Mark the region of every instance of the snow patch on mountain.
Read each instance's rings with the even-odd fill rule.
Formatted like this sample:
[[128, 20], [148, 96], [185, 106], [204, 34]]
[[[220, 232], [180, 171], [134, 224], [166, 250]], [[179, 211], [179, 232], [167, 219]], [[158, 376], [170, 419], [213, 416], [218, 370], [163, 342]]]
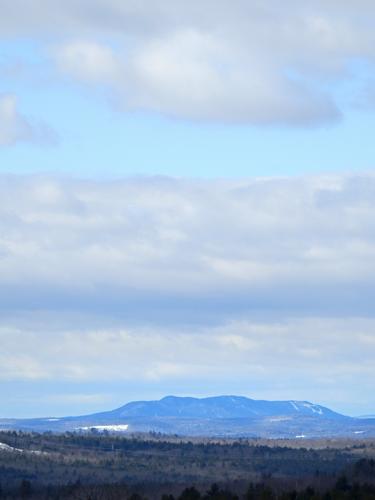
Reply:
[[323, 412], [321, 407], [320, 406], [305, 402], [305, 403], [302, 405], [309, 409], [314, 413], [321, 415], [323, 415]]

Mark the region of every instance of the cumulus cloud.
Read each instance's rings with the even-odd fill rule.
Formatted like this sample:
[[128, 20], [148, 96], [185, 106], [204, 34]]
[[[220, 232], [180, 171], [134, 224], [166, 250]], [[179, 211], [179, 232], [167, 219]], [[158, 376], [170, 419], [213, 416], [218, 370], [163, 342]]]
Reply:
[[193, 2], [161, 0], [146, 2], [86, 0], [60, 2], [56, 1], [31, 1], [25, 6], [16, 1], [5, 0], [0, 28], [3, 32], [17, 36], [26, 34], [44, 39], [53, 35], [58, 46], [52, 52], [57, 66], [63, 73], [86, 83], [105, 86], [116, 98], [117, 105], [124, 109], [144, 109], [187, 119], [259, 124], [315, 125], [339, 120], [345, 103], [338, 103], [335, 97], [342, 86], [350, 82], [354, 93], [361, 92], [363, 77], [356, 79], [351, 70], [353, 62], [366, 61], [369, 78], [373, 73], [375, 37], [372, 28], [375, 10], [371, 2], [357, 2], [355, 8], [349, 3], [315, 1], [307, 5], [291, 1], [281, 3], [271, 0], [266, 2], [222, 1]]
[[56, 49], [55, 56], [61, 71], [71, 74], [75, 78], [86, 80], [89, 82], [93, 82], [109, 80], [116, 76], [116, 60], [111, 50], [96, 43], [91, 43], [83, 41], [79, 41], [74, 43], [69, 43]]
[[0, 94], [0, 146], [10, 146], [20, 142], [49, 143], [56, 141], [56, 136], [54, 132], [46, 126], [42, 124], [35, 124], [20, 113], [17, 108], [17, 99], [15, 95], [9, 94]]
[[68, 42], [55, 51], [56, 64], [61, 71], [82, 81], [105, 85], [114, 91], [119, 105], [124, 109], [134, 109], [149, 110], [175, 117], [192, 119], [239, 123], [268, 124], [311, 125], [338, 120], [341, 114], [332, 97], [326, 92], [288, 74], [287, 67], [275, 61], [257, 47], [244, 50], [244, 41], [233, 43], [225, 36], [188, 27], [160, 34], [153, 38], [141, 39], [130, 51], [126, 45], [116, 50], [93, 41]]

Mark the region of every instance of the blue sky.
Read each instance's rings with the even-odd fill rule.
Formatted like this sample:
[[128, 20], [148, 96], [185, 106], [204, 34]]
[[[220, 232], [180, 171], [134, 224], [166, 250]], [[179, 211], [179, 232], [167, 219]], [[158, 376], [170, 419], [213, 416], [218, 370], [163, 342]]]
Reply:
[[[49, 128], [51, 137], [47, 139], [8, 145], [0, 150], [1, 171], [15, 173], [42, 173], [51, 172], [78, 176], [113, 177], [132, 175], [159, 175], [195, 177], [268, 176], [342, 171], [351, 172], [373, 169], [374, 149], [372, 131], [375, 124], [375, 115], [372, 110], [352, 103], [356, 96], [355, 91], [345, 98], [345, 82], [336, 83], [332, 91], [332, 98], [342, 103], [342, 115], [338, 121], [310, 125], [268, 124], [262, 127], [249, 123], [224, 123], [219, 120], [194, 121], [145, 110], [132, 110], [128, 112], [117, 109], [106, 91], [64, 78], [56, 72], [46, 48], [29, 40], [6, 41], [1, 44], [2, 75], [0, 91], [3, 95], [15, 93], [20, 111], [31, 120]], [[356, 91], [362, 80], [362, 75], [354, 75]], [[101, 147], [92, 147], [99, 142]]]
[[375, 281], [374, 208], [375, 48], [375, 10], [370, 1], [360, 0], [354, 5], [316, 0], [306, 5], [291, 0], [276, 2], [154, 0], [141, 2], [110, 0], [29, 0], [3, 0], [0, 24], [0, 339], [1, 416], [25, 416], [81, 413], [116, 407], [132, 399], [155, 398], [169, 393], [201, 396], [228, 393], [271, 399], [308, 399], [350, 414], [374, 413], [375, 320], [371, 302]]

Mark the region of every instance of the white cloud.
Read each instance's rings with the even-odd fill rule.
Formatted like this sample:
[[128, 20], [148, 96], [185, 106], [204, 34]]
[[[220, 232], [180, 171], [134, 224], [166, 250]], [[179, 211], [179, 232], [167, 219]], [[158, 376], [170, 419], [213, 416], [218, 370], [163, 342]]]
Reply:
[[142, 109], [187, 119], [242, 123], [267, 124], [313, 125], [340, 119], [340, 112], [329, 95], [290, 77], [278, 66], [271, 64], [269, 60], [256, 52], [244, 55], [235, 47], [231, 47], [219, 37], [189, 29], [166, 34], [158, 38], [142, 42], [130, 52], [125, 48], [120, 52], [116, 52], [109, 47], [92, 42], [69, 42], [55, 51], [55, 61], [60, 70], [82, 81], [105, 85], [114, 91], [121, 106], [125, 109]]
[[144, 109], [189, 119], [260, 124], [314, 125], [338, 120], [348, 103], [337, 101], [338, 90], [349, 82], [354, 94], [361, 94], [363, 75], [357, 78], [351, 70], [353, 61], [367, 62], [369, 82], [373, 73], [375, 37], [372, 27], [375, 14], [374, 6], [369, 2], [357, 2], [355, 8], [349, 3], [315, 1], [309, 4], [290, 1], [280, 3], [275, 0], [265, 2], [225, 1], [183, 1], [157, 0], [153, 2], [86, 0], [60, 2], [32, 0], [25, 6], [23, 2], [6, 0], [2, 4], [3, 17], [0, 21], [0, 30], [9, 34], [51, 39], [61, 45], [54, 53], [55, 61], [60, 70], [80, 81], [105, 85], [116, 98], [117, 106], [127, 109]]
[[35, 124], [20, 113], [17, 108], [17, 99], [15, 95], [11, 94], [0, 94], [0, 146], [11, 146], [19, 142], [33, 142], [41, 144], [46, 143], [56, 142], [56, 136], [54, 132], [46, 126], [42, 124]]
[[96, 43], [90, 43], [83, 41], [79, 41], [74, 43], [69, 43], [55, 50], [55, 56], [61, 71], [71, 74], [73, 77], [91, 82], [102, 81], [109, 80], [116, 77], [116, 60], [111, 50]]
[[328, 120], [333, 120], [339, 118], [339, 112], [329, 97], [313, 91], [289, 79], [277, 68], [273, 67], [258, 54], [248, 54], [246, 58], [238, 57], [237, 48], [229, 47], [222, 39], [189, 30], [184, 32], [179, 32], [151, 42], [144, 46], [133, 56], [130, 67], [130, 75], [135, 81], [134, 88], [129, 91], [128, 106], [149, 109], [174, 116], [181, 116], [193, 119], [226, 121], [262, 124], [273, 123], [306, 124]]
[[32, 126], [30, 124], [17, 110], [16, 101], [16, 97], [13, 95], [6, 94], [8, 95], [0, 95], [0, 146], [8, 146], [20, 141], [27, 141], [32, 140], [33, 134]]

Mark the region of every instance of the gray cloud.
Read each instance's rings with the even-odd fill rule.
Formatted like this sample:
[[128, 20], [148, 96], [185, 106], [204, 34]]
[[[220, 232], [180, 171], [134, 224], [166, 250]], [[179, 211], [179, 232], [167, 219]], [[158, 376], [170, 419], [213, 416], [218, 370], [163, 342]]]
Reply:
[[315, 1], [306, 5], [287, 0], [281, 7], [279, 2], [210, 1], [206, 2], [163, 1], [147, 2], [87, 0], [65, 2], [34, 0], [25, 5], [21, 2], [4, 0], [2, 4], [3, 22], [0, 27], [1, 32], [15, 36], [31, 36], [56, 41], [51, 53], [57, 66], [63, 74], [87, 84], [105, 86], [115, 99], [117, 107], [125, 109], [145, 109], [187, 119], [260, 124], [314, 125], [340, 120], [341, 110], [335, 99], [337, 89], [348, 82], [358, 93], [363, 82], [356, 80], [351, 70], [352, 63], [359, 60], [366, 61], [373, 74], [375, 36], [372, 28], [375, 12], [374, 6], [369, 2], [357, 2], [354, 10], [350, 3]]

